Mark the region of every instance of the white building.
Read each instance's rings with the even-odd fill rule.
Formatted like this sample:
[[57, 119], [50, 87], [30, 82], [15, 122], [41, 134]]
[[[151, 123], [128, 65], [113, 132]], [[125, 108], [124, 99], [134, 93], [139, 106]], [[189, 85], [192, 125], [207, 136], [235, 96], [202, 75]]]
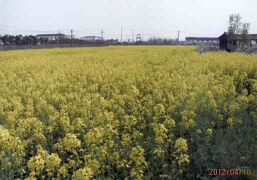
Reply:
[[63, 39], [65, 38], [65, 35], [60, 33], [58, 34], [38, 34], [37, 37], [38, 39], [42, 38], [47, 39], [50, 41], [52, 40]]
[[257, 46], [257, 34], [249, 34], [249, 38], [251, 45], [256, 46]]
[[257, 40], [251, 40], [251, 45], [252, 45], [256, 46], [257, 44]]
[[219, 39], [218, 38], [206, 37], [186, 37], [186, 44], [203, 44], [201, 43], [208, 44], [217, 44], [219, 43]]
[[85, 41], [94, 42], [100, 40], [100, 41], [104, 39], [103, 38], [99, 36], [84, 36], [86, 37], [82, 37], [78, 39]]
[[[71, 39], [71, 35], [65, 35], [66, 40], [67, 39]], [[74, 39], [74, 36], [73, 37]]]

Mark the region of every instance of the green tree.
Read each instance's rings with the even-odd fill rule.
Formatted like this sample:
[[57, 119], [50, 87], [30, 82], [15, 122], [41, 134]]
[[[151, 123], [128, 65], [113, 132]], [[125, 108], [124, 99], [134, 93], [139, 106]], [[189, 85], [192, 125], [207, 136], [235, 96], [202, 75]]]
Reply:
[[242, 38], [243, 46], [246, 45], [250, 44], [249, 43], [249, 39], [250, 41], [249, 37], [249, 33], [248, 35], [250, 24], [248, 23], [244, 23], [242, 26]]
[[235, 49], [236, 45], [236, 40], [241, 31], [241, 27], [242, 23], [241, 22], [241, 18], [240, 14], [233, 14], [229, 16], [229, 20], [228, 35], [228, 40], [230, 47], [230, 48]]
[[228, 37], [228, 41], [230, 48], [230, 49], [234, 50], [236, 48], [237, 44], [237, 40], [239, 36], [240, 34], [241, 36], [243, 45], [247, 45], [249, 42], [249, 35], [248, 35], [250, 24], [248, 23], [242, 23], [241, 20], [242, 19], [240, 15], [240, 14], [236, 13], [238, 14], [231, 14], [229, 17]]

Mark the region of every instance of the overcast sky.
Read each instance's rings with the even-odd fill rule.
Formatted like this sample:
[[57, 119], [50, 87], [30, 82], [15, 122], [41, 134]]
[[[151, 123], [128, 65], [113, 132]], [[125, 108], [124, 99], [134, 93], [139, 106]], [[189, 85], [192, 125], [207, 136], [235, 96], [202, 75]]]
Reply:
[[153, 36], [158, 37], [174, 38], [177, 37], [177, 31], [180, 30], [180, 40], [184, 40], [185, 36], [200, 36], [217, 37], [227, 30], [228, 18], [231, 13], [240, 13], [243, 22], [248, 22], [251, 24], [250, 29], [250, 33], [257, 33], [257, 0], [164, 0], [0, 0], [0, 35], [7, 34], [26, 34], [57, 33], [59, 32], [68, 34], [72, 28], [77, 37], [88, 35], [100, 35], [101, 28], [103, 29], [105, 38], [115, 38], [120, 39], [120, 35], [121, 27], [123, 27], [123, 40], [131, 39], [133, 29], [135, 34], [143, 33], [143, 38], [146, 39]]

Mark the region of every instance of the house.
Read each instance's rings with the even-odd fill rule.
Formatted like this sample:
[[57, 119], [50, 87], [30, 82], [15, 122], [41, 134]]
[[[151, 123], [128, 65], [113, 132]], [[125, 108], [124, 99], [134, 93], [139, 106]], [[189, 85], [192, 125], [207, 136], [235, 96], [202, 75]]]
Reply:
[[[227, 32], [223, 33], [219, 38], [219, 45], [220, 49], [225, 49], [223, 50], [229, 49], [228, 34]], [[251, 45], [256, 46], [257, 44], [257, 34], [249, 34], [249, 40]], [[233, 44], [233, 45], [237, 46], [241, 46], [239, 45], [241, 44], [243, 39], [242, 36], [243, 35], [237, 35], [236, 39]]]
[[249, 34], [249, 37], [251, 45], [256, 46], [257, 44], [257, 34]]
[[65, 35], [65, 39], [72, 39], [72, 36], [74, 39], [74, 36], [69, 35]]
[[91, 42], [100, 41], [104, 40], [103, 39], [103, 38], [99, 36], [84, 36], [86, 37], [81, 37], [80, 40]]
[[0, 34], [0, 45], [4, 45], [3, 41], [2, 40], [2, 36]]
[[191, 44], [189, 45], [198, 44], [218, 44], [219, 40], [218, 38], [212, 37], [186, 37], [185, 42], [186, 40], [185, 44]]
[[60, 33], [56, 34], [39, 34], [35, 36], [39, 39], [41, 38], [46, 39], [48, 39], [50, 41], [60, 39], [64, 39], [65, 37], [65, 35]]

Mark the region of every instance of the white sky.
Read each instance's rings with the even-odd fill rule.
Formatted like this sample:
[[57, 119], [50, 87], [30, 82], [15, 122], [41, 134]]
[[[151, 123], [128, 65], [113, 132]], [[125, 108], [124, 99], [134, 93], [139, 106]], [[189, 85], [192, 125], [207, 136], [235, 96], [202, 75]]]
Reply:
[[257, 0], [163, 0], [0, 0], [0, 35], [9, 34], [26, 34], [55, 33], [61, 32], [67, 34], [73, 29], [76, 37], [88, 35], [99, 35], [102, 28], [104, 31], [104, 38], [115, 38], [120, 39], [120, 35], [121, 27], [123, 27], [123, 40], [132, 39], [132, 30], [134, 30], [134, 39], [137, 33], [143, 33], [143, 38], [147, 39], [154, 36], [157, 37], [176, 38], [178, 29], [181, 31], [179, 40], [184, 40], [185, 36], [200, 36], [217, 37], [227, 30], [228, 18], [231, 13], [240, 13], [243, 22], [248, 22], [251, 24], [250, 29], [250, 33], [257, 33]]

